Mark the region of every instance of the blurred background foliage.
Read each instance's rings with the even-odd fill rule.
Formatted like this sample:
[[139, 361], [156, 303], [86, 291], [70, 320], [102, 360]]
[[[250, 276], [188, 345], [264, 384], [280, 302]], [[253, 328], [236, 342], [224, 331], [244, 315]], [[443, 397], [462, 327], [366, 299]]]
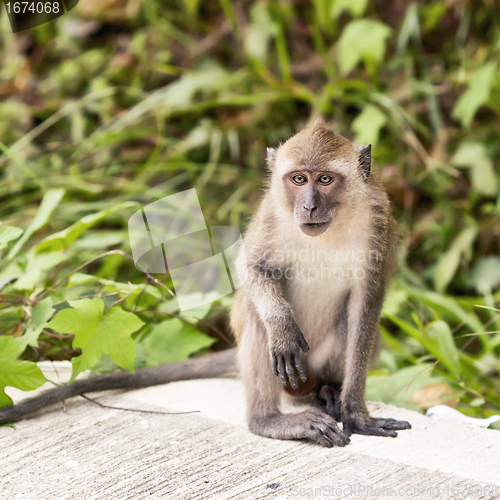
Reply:
[[[22, 360], [70, 359], [79, 354], [77, 336], [59, 317], [57, 330], [46, 323], [58, 310], [83, 311], [85, 316], [119, 309], [141, 319], [129, 333], [134, 342], [135, 367], [174, 361], [211, 346], [219, 350], [232, 343], [226, 317], [231, 297], [188, 315], [179, 312], [169, 290], [168, 276], [145, 277], [128, 258], [127, 219], [141, 206], [184, 189], [195, 187], [208, 225], [232, 225], [243, 229], [258, 204], [265, 175], [265, 147], [278, 145], [319, 115], [329, 120], [335, 130], [361, 144], [372, 143], [375, 166], [390, 193], [402, 232], [401, 272], [386, 301], [381, 326], [385, 342], [380, 361], [369, 378], [367, 397], [421, 410], [438, 403], [454, 405], [468, 413], [487, 416], [500, 410], [500, 292], [500, 178], [498, 167], [500, 152], [500, 11], [493, 0], [459, 0], [410, 2], [403, 0], [292, 0], [251, 2], [244, 0], [80, 0], [79, 7], [56, 21], [13, 35], [2, 14], [0, 86], [0, 334]], [[86, 364], [100, 370], [131, 365], [113, 355], [113, 342], [108, 350], [96, 351]], [[70, 310], [68, 301], [88, 296], [77, 309]]]

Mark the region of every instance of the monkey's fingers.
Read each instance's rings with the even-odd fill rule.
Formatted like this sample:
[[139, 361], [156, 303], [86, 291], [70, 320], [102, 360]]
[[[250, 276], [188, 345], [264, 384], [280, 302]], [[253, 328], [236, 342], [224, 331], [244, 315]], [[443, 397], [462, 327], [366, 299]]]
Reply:
[[394, 419], [371, 418], [367, 421], [365, 421], [354, 419], [343, 421], [343, 429], [346, 434], [350, 436], [353, 433], [365, 435], [392, 437], [397, 437], [396, 430], [403, 430], [411, 428], [411, 425], [405, 421], [398, 421]]
[[329, 448], [331, 448], [335, 446], [342, 447], [346, 446], [350, 441], [348, 437], [346, 441], [343, 437], [338, 436], [334, 433], [328, 428], [324, 430], [317, 429], [313, 427], [312, 429], [313, 433], [311, 439], [317, 442], [323, 446]]
[[292, 355], [293, 357], [295, 368], [296, 368], [298, 373], [301, 380], [304, 384], [307, 380], [307, 373], [303, 364], [302, 359], [300, 355], [300, 353], [295, 353], [297, 354]]
[[278, 361], [277, 362], [278, 368], [278, 372], [281, 379], [282, 384], [286, 387], [287, 385], [287, 380], [286, 373], [285, 364], [283, 356], [279, 355], [277, 357]]
[[278, 358], [276, 354], [271, 354], [271, 360], [272, 368], [276, 376], [280, 375], [279, 374], [278, 367]]
[[305, 352], [309, 351], [309, 347], [303, 335], [300, 331], [298, 331], [298, 335], [297, 337], [300, 348]]
[[406, 421], [400, 421], [395, 419], [389, 418], [373, 418], [372, 423], [377, 426], [387, 430], [405, 430], [411, 428], [411, 424]]
[[285, 367], [287, 375], [289, 380], [290, 386], [294, 389], [298, 389], [298, 383], [297, 378], [295, 372], [295, 368], [293, 360], [293, 354], [292, 354], [285, 359]]
[[335, 446], [344, 447], [350, 442], [349, 438], [342, 433], [337, 433], [334, 429], [327, 426], [318, 426], [311, 423], [309, 435], [309, 438], [326, 447], [331, 448]]
[[397, 433], [393, 430], [388, 430], [381, 427], [373, 426], [369, 426], [363, 429], [357, 431], [358, 434], [370, 435], [374, 436], [393, 437], [397, 437]]
[[326, 447], [340, 446], [341, 447], [346, 446], [350, 441], [349, 437], [344, 434], [333, 421], [319, 420], [316, 419], [309, 424], [310, 433], [308, 437], [313, 440]]
[[370, 423], [364, 423], [358, 424], [353, 421], [343, 421], [343, 432], [348, 436], [350, 436], [354, 433], [364, 435], [368, 435], [390, 437], [397, 437], [397, 432], [390, 430], [386, 430], [380, 427], [373, 425]]
[[366, 428], [362, 428], [357, 430], [356, 431], [357, 434], [366, 435], [376, 436], [389, 437], [397, 437], [397, 433], [395, 431], [391, 430], [387, 430], [381, 427], [373, 426], [367, 426]]

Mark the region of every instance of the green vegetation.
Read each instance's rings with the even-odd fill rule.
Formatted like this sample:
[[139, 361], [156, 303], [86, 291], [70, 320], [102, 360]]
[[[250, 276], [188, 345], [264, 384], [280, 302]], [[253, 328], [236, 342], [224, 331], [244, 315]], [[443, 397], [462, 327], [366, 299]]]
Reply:
[[242, 229], [256, 206], [265, 174], [264, 151], [303, 127], [311, 117], [323, 115], [337, 131], [363, 144], [371, 142], [376, 166], [391, 195], [404, 236], [400, 275], [388, 298], [381, 323], [385, 343], [380, 362], [368, 381], [368, 397], [420, 409], [440, 401], [452, 401], [469, 414], [487, 416], [500, 410], [500, 255], [500, 177], [497, 166], [500, 156], [500, 11], [490, 2], [411, 2], [401, 11], [402, 3], [389, 0], [369, 6], [367, 0], [261, 1], [84, 0], [74, 11], [58, 20], [15, 35], [9, 33], [6, 16], [2, 15], [0, 86], [0, 362], [0, 407], [11, 403], [1, 388], [11, 385], [30, 391], [45, 380], [33, 362], [45, 359], [72, 359], [75, 376], [84, 369], [136, 368], [181, 359], [214, 344], [218, 349], [230, 344], [226, 317], [231, 297], [188, 315], [177, 310], [168, 276], [144, 276], [131, 262], [126, 221], [140, 206], [189, 187], [197, 188], [207, 225], [233, 225]]

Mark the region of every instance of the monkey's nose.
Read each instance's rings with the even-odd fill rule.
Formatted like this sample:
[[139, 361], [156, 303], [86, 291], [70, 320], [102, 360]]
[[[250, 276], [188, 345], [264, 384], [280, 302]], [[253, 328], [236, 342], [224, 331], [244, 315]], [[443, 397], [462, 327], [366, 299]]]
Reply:
[[312, 212], [318, 207], [313, 203], [305, 203], [304, 205], [304, 209], [306, 209], [309, 213], [309, 215], [312, 215]]

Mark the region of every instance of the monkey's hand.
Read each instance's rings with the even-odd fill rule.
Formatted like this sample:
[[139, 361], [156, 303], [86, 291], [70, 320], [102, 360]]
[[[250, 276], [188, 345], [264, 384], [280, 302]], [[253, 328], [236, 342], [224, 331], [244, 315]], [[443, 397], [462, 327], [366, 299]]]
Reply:
[[298, 389], [298, 383], [295, 370], [296, 370], [302, 382], [307, 382], [307, 376], [301, 355], [301, 350], [305, 352], [309, 350], [309, 347], [298, 327], [294, 324], [292, 328], [288, 328], [285, 335], [281, 335], [280, 338], [271, 339], [270, 348], [271, 364], [276, 375], [280, 377], [282, 382], [285, 387], [289, 384], [294, 389]]
[[353, 413], [342, 419], [343, 427], [343, 431], [348, 437], [353, 433], [367, 435], [382, 436], [397, 437], [397, 430], [411, 429], [410, 423], [406, 421], [401, 421], [390, 418], [373, 418], [368, 415], [360, 413]]

